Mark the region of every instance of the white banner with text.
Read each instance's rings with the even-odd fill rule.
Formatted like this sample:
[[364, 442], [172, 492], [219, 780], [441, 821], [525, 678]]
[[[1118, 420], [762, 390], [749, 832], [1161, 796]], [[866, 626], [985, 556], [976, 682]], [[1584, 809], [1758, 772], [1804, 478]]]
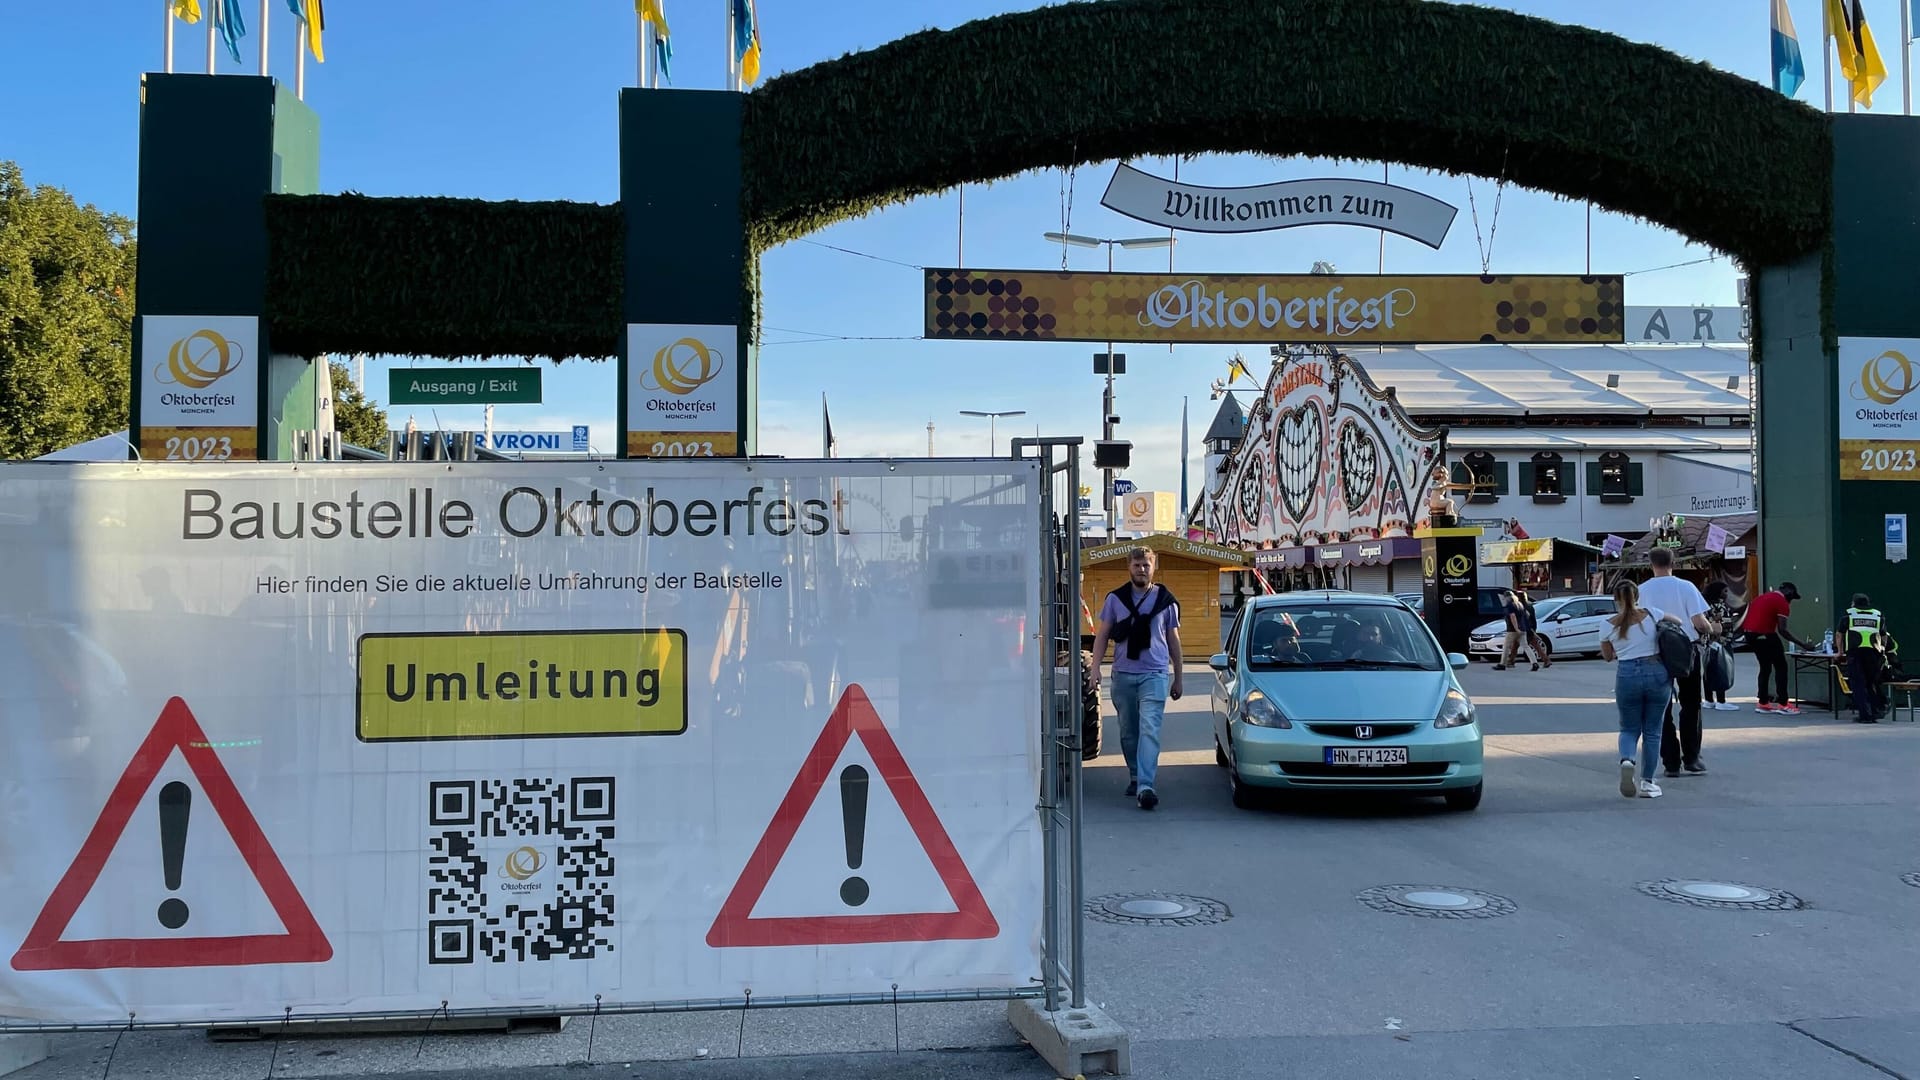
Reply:
[[0, 866], [0, 1030], [23, 1024], [198, 1023], [403, 1013], [612, 1009], [651, 1003], [1029, 988], [1041, 976], [1042, 840], [1038, 819], [1041, 547], [1038, 468], [1025, 461], [709, 462], [388, 465], [320, 470], [274, 465], [48, 465], [0, 467], [0, 557], [0, 817], [9, 845]]

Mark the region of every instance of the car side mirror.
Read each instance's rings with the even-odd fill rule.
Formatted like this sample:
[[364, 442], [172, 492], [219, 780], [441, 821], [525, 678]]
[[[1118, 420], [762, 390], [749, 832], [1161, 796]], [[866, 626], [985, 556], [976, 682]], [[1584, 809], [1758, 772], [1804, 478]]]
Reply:
[[1453, 669], [1458, 670], [1464, 669], [1468, 667], [1469, 663], [1468, 657], [1459, 653], [1449, 653], [1447, 658], [1450, 665]]
[[1225, 652], [1213, 654], [1209, 660], [1209, 665], [1213, 670], [1220, 671], [1228, 670], [1231, 666], [1231, 660]]

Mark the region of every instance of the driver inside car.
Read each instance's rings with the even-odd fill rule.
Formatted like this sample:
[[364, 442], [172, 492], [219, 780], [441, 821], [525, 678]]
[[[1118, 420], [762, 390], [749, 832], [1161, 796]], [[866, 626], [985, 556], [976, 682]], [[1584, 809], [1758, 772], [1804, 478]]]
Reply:
[[1290, 620], [1277, 619], [1265, 621], [1255, 628], [1252, 644], [1252, 660], [1280, 663], [1307, 663], [1310, 659], [1301, 648], [1297, 630]]

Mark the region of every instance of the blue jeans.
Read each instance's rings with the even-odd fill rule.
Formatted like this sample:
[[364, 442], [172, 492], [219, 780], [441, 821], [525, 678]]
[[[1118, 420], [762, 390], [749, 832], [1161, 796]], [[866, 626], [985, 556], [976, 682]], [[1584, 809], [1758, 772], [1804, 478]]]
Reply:
[[1659, 757], [1664, 714], [1672, 694], [1672, 680], [1659, 657], [1644, 657], [1621, 661], [1617, 667], [1615, 692], [1620, 724], [1619, 760], [1639, 760], [1641, 779], [1651, 780]]
[[1141, 791], [1154, 788], [1161, 741], [1161, 730], [1171, 679], [1170, 672], [1138, 673], [1114, 671], [1112, 675], [1112, 696], [1119, 723], [1121, 746], [1130, 777]]

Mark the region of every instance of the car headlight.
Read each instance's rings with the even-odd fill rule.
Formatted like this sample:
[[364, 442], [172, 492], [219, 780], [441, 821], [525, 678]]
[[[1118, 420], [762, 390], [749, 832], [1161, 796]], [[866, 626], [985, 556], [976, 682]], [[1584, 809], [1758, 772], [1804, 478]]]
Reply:
[[1240, 717], [1244, 722], [1258, 726], [1276, 728], [1291, 728], [1291, 723], [1280, 711], [1276, 705], [1261, 691], [1255, 690], [1250, 693], [1243, 704]]
[[1442, 729], [1465, 726], [1474, 723], [1476, 718], [1475, 709], [1470, 700], [1457, 688], [1449, 688], [1435, 721], [1435, 726]]

